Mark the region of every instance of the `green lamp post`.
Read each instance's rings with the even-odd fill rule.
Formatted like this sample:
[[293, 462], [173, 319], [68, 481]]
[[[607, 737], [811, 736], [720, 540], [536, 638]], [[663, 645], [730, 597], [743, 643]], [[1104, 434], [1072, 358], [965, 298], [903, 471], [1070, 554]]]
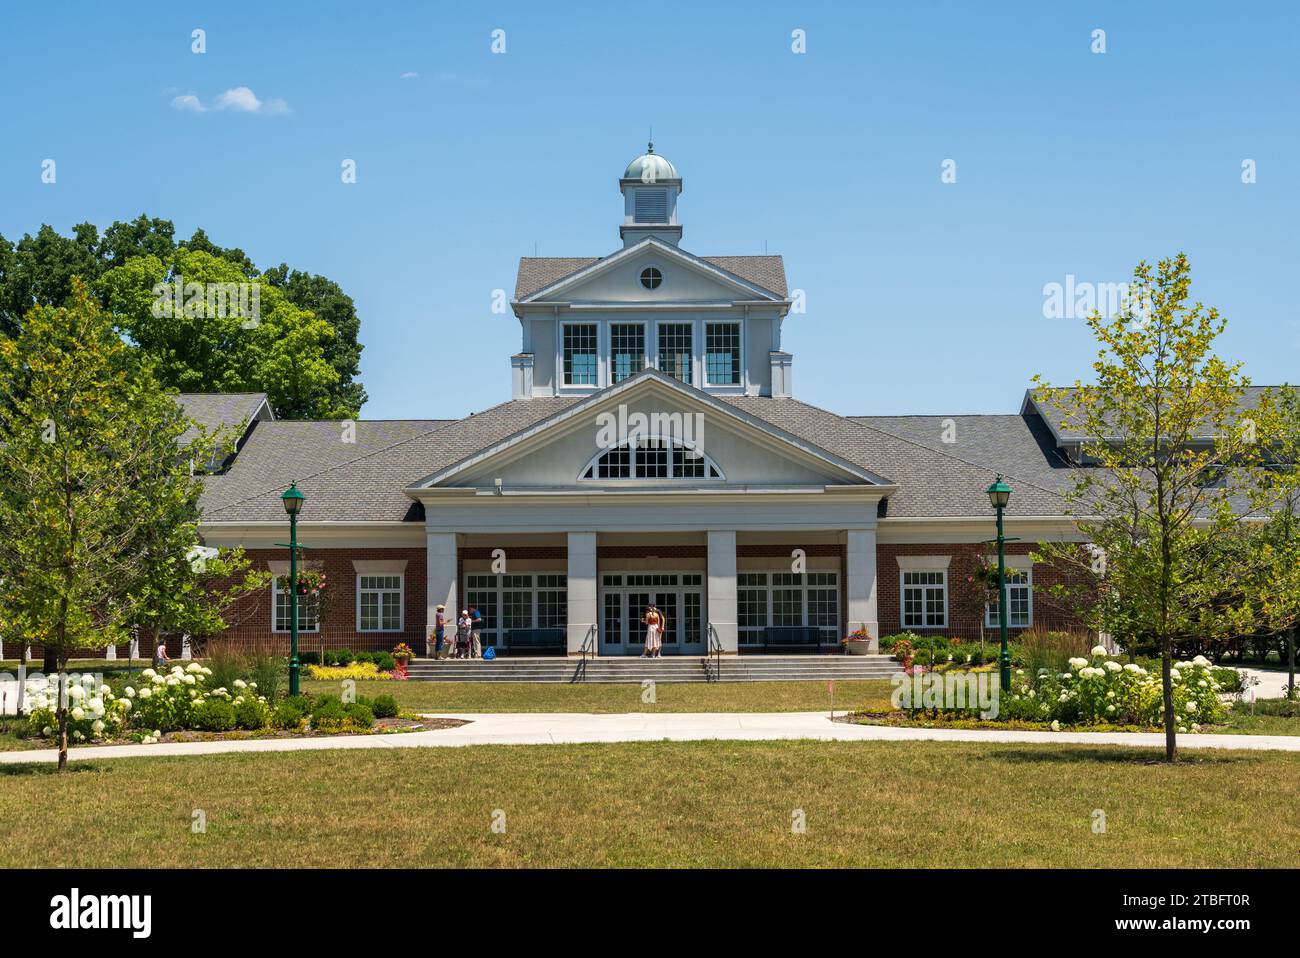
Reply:
[[290, 580], [289, 585], [291, 630], [291, 653], [289, 665], [289, 694], [294, 697], [300, 694], [300, 666], [298, 646], [299, 628], [298, 600], [297, 560], [298, 550], [296, 528], [297, 519], [306, 497], [297, 489], [295, 481], [281, 496], [284, 507], [290, 521]]
[[997, 529], [998, 569], [1000, 653], [1000, 687], [1003, 692], [1009, 692], [1011, 688], [1011, 667], [1008, 640], [1008, 615], [1005, 568], [1005, 541], [1003, 522], [1003, 513], [1009, 501], [1012, 490], [999, 474], [994, 482], [986, 491], [992, 505], [996, 512]]

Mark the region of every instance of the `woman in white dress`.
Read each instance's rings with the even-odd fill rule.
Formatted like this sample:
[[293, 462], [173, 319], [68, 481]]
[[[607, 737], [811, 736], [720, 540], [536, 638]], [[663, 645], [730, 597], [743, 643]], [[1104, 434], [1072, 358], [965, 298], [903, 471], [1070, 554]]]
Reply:
[[656, 605], [651, 602], [644, 615], [642, 621], [646, 626], [646, 635], [645, 648], [641, 657], [661, 657], [662, 633], [664, 625], [664, 620]]

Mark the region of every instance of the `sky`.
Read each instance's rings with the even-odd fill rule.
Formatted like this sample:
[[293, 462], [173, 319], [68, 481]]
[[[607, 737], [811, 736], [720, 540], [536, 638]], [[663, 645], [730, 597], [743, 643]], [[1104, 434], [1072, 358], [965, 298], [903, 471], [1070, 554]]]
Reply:
[[[786, 319], [782, 345], [794, 354], [794, 395], [844, 415], [1014, 413], [1034, 373], [1056, 384], [1087, 378], [1096, 349], [1081, 317], [1046, 317], [1044, 287], [1125, 282], [1137, 263], [1187, 252], [1195, 296], [1229, 319], [1218, 349], [1261, 385], [1300, 380], [1300, 313], [1294, 293], [1300, 220], [1300, 3], [677, 3], [73, 3], [4, 5], [0, 22], [0, 233], [13, 241], [47, 223], [64, 232], [86, 219], [101, 227], [144, 213], [173, 220], [182, 238], [201, 226], [217, 244], [242, 247], [262, 268], [282, 263], [330, 277], [357, 301], [369, 419], [458, 417], [510, 398], [509, 355], [521, 347], [518, 320], [491, 311], [494, 290], [513, 292], [518, 256], [601, 256], [620, 249], [618, 176], [650, 136], [683, 176], [683, 248], [703, 256], [782, 253], [791, 287], [805, 291], [807, 311]], [[56, 160], [56, 182], [42, 183], [44, 160]], [[343, 161], [355, 161], [356, 183], [343, 183]], [[193, 31], [202, 29], [207, 50], [194, 53]]]

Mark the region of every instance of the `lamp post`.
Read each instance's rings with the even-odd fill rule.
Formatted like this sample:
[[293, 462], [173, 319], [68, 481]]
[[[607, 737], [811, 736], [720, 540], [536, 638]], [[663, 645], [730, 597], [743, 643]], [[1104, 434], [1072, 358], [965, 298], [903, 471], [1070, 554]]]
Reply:
[[1005, 541], [1003, 522], [1003, 512], [1009, 501], [1012, 491], [999, 474], [994, 482], [986, 491], [992, 505], [996, 512], [997, 530], [999, 611], [1000, 653], [1000, 687], [1003, 692], [1009, 692], [1011, 688], [1011, 670], [1008, 641], [1008, 616], [1005, 569]]
[[289, 585], [291, 630], [291, 653], [289, 665], [289, 695], [295, 696], [299, 695], [300, 683], [300, 667], [298, 647], [299, 623], [298, 612], [297, 547], [296, 525], [298, 515], [305, 500], [303, 493], [297, 489], [295, 481], [281, 496], [284, 507], [290, 521], [290, 581]]

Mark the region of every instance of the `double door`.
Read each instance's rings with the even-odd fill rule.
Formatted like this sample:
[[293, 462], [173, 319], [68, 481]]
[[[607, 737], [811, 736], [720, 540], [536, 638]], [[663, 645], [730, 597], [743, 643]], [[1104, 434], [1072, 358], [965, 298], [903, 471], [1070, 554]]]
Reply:
[[641, 620], [652, 602], [664, 618], [661, 654], [702, 654], [706, 648], [702, 574], [645, 573], [603, 575], [599, 600], [601, 612], [600, 651], [601, 655], [639, 655], [644, 651], [646, 627]]

